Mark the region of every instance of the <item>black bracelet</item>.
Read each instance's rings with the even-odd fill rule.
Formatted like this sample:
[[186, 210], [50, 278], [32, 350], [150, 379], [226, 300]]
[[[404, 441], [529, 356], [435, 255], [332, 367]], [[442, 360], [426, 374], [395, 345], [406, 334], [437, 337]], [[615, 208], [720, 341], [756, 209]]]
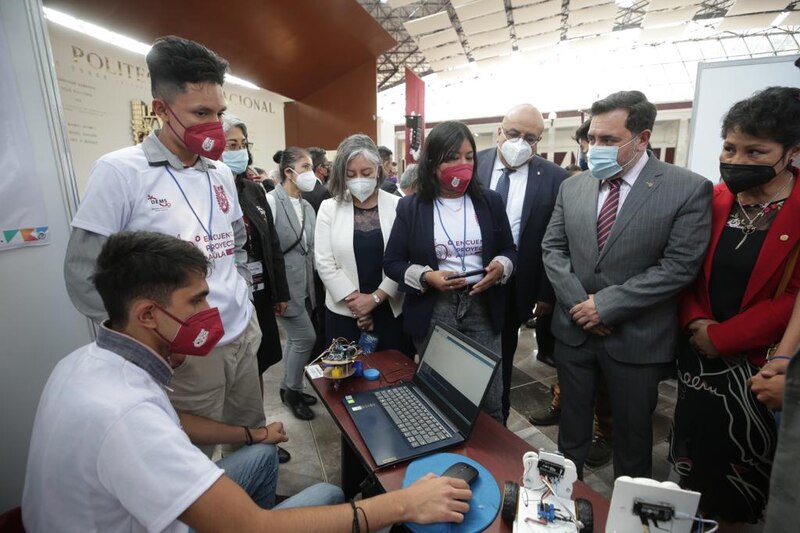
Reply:
[[351, 504], [353, 511], [353, 520], [352, 533], [360, 533], [360, 525], [358, 520], [357, 507], [355, 502], [352, 499], [348, 502]]
[[253, 444], [254, 440], [249, 428], [246, 426], [242, 426], [245, 432], [245, 445], [249, 446]]
[[356, 508], [357, 510], [362, 512], [365, 522], [366, 529], [366, 533], [370, 533], [370, 530], [368, 521], [367, 516], [363, 508], [357, 506]]

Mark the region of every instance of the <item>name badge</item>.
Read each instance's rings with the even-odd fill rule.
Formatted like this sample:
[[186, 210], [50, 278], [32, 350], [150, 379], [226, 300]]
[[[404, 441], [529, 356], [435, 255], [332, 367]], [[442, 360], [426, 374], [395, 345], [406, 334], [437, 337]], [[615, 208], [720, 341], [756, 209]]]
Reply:
[[251, 274], [253, 283], [251, 288], [252, 292], [263, 290], [265, 287], [265, 283], [263, 265], [261, 261], [247, 262], [247, 267]]

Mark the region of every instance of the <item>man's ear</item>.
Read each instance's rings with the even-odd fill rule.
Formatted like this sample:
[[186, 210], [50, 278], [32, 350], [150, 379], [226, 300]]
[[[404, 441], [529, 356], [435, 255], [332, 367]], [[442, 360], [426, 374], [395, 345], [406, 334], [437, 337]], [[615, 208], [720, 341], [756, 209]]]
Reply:
[[157, 322], [155, 316], [155, 310], [156, 306], [152, 300], [142, 299], [137, 299], [131, 305], [128, 314], [128, 323], [135, 323], [145, 328], [152, 329], [157, 328]]
[[643, 130], [638, 136], [638, 139], [641, 144], [642, 145], [646, 148], [649, 142], [650, 142], [652, 131], [648, 129], [645, 129], [647, 130]]
[[162, 123], [168, 122], [169, 114], [167, 109], [167, 105], [164, 100], [154, 98], [151, 105], [153, 111], [158, 117]]
[[[788, 154], [789, 152], [789, 159], [788, 163], [790, 164], [796, 159], [800, 157], [800, 145], [798, 145], [794, 147], [789, 149]], [[797, 162], [800, 164], [800, 161]]]

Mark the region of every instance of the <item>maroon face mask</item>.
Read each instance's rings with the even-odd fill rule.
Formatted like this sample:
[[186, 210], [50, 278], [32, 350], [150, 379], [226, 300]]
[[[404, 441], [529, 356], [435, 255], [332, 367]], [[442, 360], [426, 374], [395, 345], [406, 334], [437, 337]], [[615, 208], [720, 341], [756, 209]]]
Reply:
[[[187, 128], [172, 110], [169, 105], [165, 103], [167, 109], [184, 129], [184, 133], [182, 137], [183, 142], [188, 150], [192, 153], [206, 157], [213, 160], [219, 160], [224, 150], [226, 141], [222, 123], [218, 121], [195, 125]], [[167, 124], [176, 136], [181, 137], [168, 121]]]
[[156, 329], [156, 333], [165, 341], [169, 343], [169, 348], [172, 353], [200, 356], [205, 356], [209, 354], [224, 335], [224, 329], [218, 308], [210, 308], [199, 312], [182, 321], [161, 307], [156, 307], [181, 325], [175, 336], [171, 341], [165, 337]]
[[442, 189], [455, 193], [459, 195], [463, 195], [467, 189], [472, 178], [473, 172], [473, 164], [465, 163], [463, 164], [453, 165], [446, 168], [440, 172], [439, 182]]

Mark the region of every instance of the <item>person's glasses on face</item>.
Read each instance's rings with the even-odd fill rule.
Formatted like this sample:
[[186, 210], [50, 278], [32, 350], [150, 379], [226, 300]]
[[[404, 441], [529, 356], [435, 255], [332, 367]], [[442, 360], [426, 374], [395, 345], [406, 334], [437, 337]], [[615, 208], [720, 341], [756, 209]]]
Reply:
[[523, 141], [532, 146], [536, 145], [537, 143], [541, 141], [541, 137], [537, 136], [534, 134], [528, 134], [523, 136], [519, 133], [515, 131], [509, 131], [503, 128], [502, 130], [503, 134], [507, 139], [512, 141], [521, 138], [523, 139]]
[[226, 141], [225, 149], [228, 151], [235, 151], [243, 149], [251, 149], [254, 144], [245, 140], [244, 141], [232, 140]]

